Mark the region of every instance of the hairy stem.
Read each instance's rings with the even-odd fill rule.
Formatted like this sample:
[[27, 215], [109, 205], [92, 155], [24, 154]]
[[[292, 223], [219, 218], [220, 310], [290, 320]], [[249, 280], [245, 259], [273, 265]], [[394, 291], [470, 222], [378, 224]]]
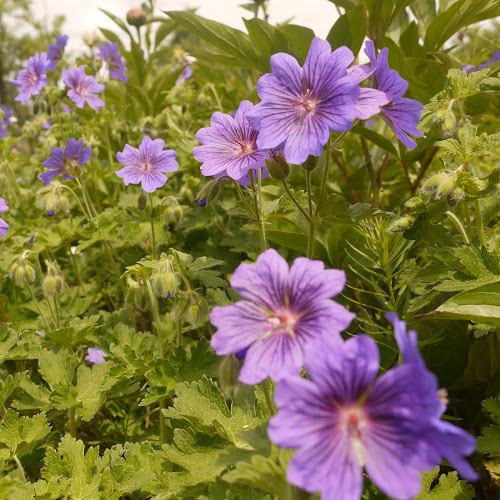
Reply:
[[151, 193], [149, 193], [150, 206], [151, 212], [151, 216], [150, 220], [151, 226], [152, 239], [153, 249], [153, 256], [156, 261], [158, 258], [156, 243], [156, 239], [154, 226], [153, 213], [154, 205], [153, 198]]
[[476, 216], [476, 224], [477, 222], [478, 233], [481, 245], [486, 246], [484, 231], [481, 208], [479, 200], [475, 200]]
[[286, 181], [287, 180], [283, 180], [282, 183], [284, 187], [286, 192], [290, 198], [297, 207], [301, 213], [305, 218], [308, 222], [310, 220], [310, 216], [307, 213], [301, 206], [293, 194], [290, 190]]
[[27, 280], [24, 281], [24, 282], [33, 301], [35, 305], [40, 316], [45, 324], [46, 327], [49, 332], [51, 329], [48, 323], [46, 318], [41, 310], [38, 302]]
[[[163, 339], [157, 301], [152, 288], [149, 278], [146, 282], [147, 288], [151, 303], [151, 306], [157, 331], [159, 347], [159, 352], [160, 358], [164, 359], [164, 352]], [[166, 444], [165, 423], [165, 417], [162, 410], [166, 408], [165, 398], [160, 398], [160, 444]]]
[[256, 214], [257, 214], [259, 223], [259, 231], [260, 235], [262, 252], [266, 251], [267, 247], [266, 243], [264, 222], [263, 218], [262, 207], [261, 179], [261, 171], [259, 168], [259, 184], [258, 188], [259, 192], [257, 194], [257, 189], [255, 185], [255, 182], [252, 169], [249, 171], [250, 175], [252, 189], [253, 195]]
[[460, 232], [465, 243], [465, 244], [469, 244], [469, 239], [467, 235], [463, 226], [458, 218], [452, 212], [448, 211], [445, 211], [446, 215], [455, 223]]

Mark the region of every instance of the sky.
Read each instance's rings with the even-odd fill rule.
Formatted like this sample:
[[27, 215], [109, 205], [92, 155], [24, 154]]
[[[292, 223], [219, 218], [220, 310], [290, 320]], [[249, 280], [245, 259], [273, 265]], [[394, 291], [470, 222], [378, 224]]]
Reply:
[[[67, 18], [62, 31], [70, 36], [69, 49], [77, 49], [82, 46], [79, 40], [84, 32], [88, 32], [97, 27], [112, 28], [116, 26], [98, 8], [104, 8], [123, 19], [129, 8], [140, 4], [142, 0], [33, 0], [33, 5], [38, 18], [51, 18], [62, 13]], [[338, 16], [334, 4], [326, 0], [270, 0], [269, 5], [270, 23], [282, 22], [293, 17], [292, 22], [312, 28], [318, 36], [325, 38]], [[245, 30], [241, 17], [252, 17], [251, 13], [238, 6], [246, 0], [157, 0], [158, 14], [163, 10], [181, 10], [187, 7], [197, 7], [199, 15], [240, 29]]]

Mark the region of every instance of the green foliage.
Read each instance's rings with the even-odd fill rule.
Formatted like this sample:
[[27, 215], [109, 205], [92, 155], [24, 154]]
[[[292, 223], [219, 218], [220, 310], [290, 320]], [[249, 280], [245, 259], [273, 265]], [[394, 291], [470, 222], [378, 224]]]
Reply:
[[432, 488], [432, 483], [438, 478], [439, 470], [438, 466], [431, 471], [423, 475], [423, 491], [415, 498], [419, 500], [428, 500], [432, 499], [437, 500], [467, 500], [475, 498], [475, 492], [473, 487], [465, 481], [459, 480], [456, 472], [452, 472], [447, 474], [441, 474], [439, 477], [439, 482]]

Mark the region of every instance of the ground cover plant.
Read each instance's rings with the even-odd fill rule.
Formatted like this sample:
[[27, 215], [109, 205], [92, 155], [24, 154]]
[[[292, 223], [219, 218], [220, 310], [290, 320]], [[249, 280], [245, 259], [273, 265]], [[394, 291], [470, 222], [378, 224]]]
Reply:
[[[496, 498], [500, 472], [500, 248], [499, 89], [498, 0], [335, 0], [339, 15], [325, 41], [308, 28], [290, 23], [269, 25], [266, 0], [243, 4], [247, 33], [198, 16], [193, 10], [161, 12], [152, 2], [123, 13], [107, 13], [117, 30], [102, 29], [86, 39], [87, 51], [78, 55], [68, 53], [60, 22], [22, 46], [2, 18], [0, 82], [0, 499], [326, 499]], [[29, 3], [4, 3], [5, 15], [29, 20]]]

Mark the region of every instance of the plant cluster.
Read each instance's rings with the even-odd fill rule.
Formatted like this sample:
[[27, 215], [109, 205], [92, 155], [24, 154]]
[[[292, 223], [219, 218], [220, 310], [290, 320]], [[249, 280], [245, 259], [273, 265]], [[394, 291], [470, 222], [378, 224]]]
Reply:
[[[325, 41], [297, 24], [270, 25], [266, 0], [243, 5], [255, 17], [245, 21], [248, 34], [186, 11], [156, 13], [153, 0], [126, 13], [126, 21], [104, 10], [120, 29], [86, 39], [87, 51], [75, 59], [65, 51], [69, 36], [60, 34], [43, 52], [37, 51], [12, 79], [18, 102], [0, 105], [0, 496], [9, 500], [192, 499], [259, 499], [490, 498], [500, 478], [500, 339], [500, 168], [498, 164], [499, 52], [491, 42], [498, 27], [490, 23], [478, 31], [467, 27], [500, 15], [498, 0], [416, 1], [333, 0], [339, 15]], [[12, 120], [20, 108], [29, 119]]]

